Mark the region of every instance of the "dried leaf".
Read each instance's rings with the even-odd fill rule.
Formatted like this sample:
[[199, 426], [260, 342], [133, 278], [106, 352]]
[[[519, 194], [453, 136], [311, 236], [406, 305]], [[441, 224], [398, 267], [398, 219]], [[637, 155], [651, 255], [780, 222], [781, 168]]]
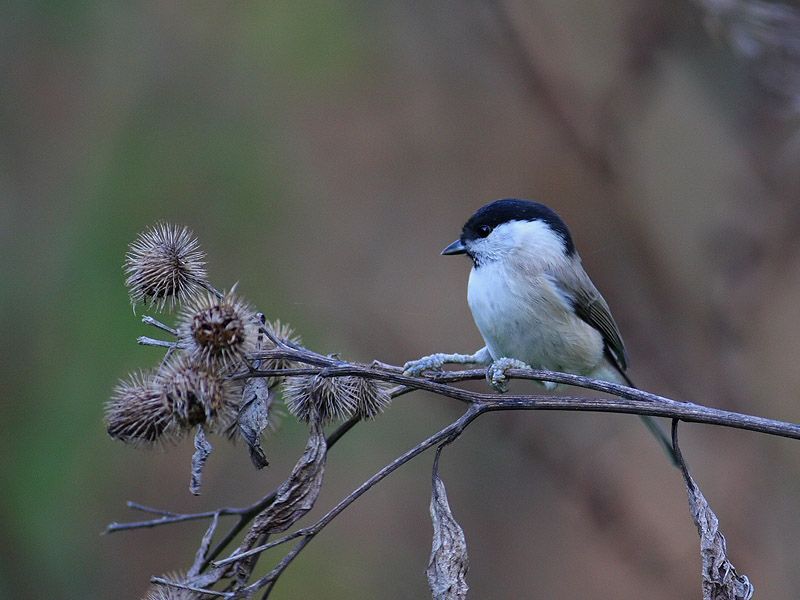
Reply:
[[445, 487], [438, 473], [438, 453], [433, 472], [433, 488], [430, 506], [433, 528], [433, 543], [428, 567], [426, 572], [433, 600], [462, 600], [467, 597], [468, 587], [465, 577], [469, 566], [466, 542], [463, 530], [453, 517], [447, 498]]
[[190, 492], [194, 495], [199, 495], [200, 491], [202, 476], [202, 471], [209, 455], [213, 448], [206, 438], [204, 430], [202, 426], [198, 426], [196, 432], [194, 440], [195, 450], [192, 459], [191, 479], [190, 486]]
[[326, 452], [326, 441], [320, 425], [314, 423], [306, 448], [289, 477], [279, 488], [275, 500], [255, 520], [251, 533], [256, 530], [259, 535], [285, 531], [312, 508], [319, 494], [322, 485]]
[[[242, 396], [242, 406], [237, 421], [238, 432], [245, 440], [249, 449], [251, 460], [257, 469], [261, 469], [269, 465], [268, 461], [261, 445], [261, 434], [269, 423], [269, 415], [274, 393], [270, 386], [269, 380], [262, 378], [254, 378], [246, 380]], [[256, 340], [256, 350], [261, 350], [267, 342], [260, 330]], [[256, 320], [261, 327], [265, 327], [266, 321], [264, 314], [259, 312], [256, 316]], [[262, 367], [262, 361], [257, 360], [252, 364], [253, 368], [258, 369]]]
[[687, 471], [687, 489], [692, 518], [699, 531], [702, 563], [702, 582], [703, 600], [749, 600], [754, 595], [754, 587], [745, 575], [738, 575], [735, 568], [728, 559], [725, 539], [719, 528], [719, 521], [697, 485]]
[[252, 462], [257, 469], [263, 468], [269, 464], [261, 444], [261, 434], [267, 426], [269, 421], [269, 409], [272, 399], [272, 392], [269, 387], [267, 380], [263, 378], [253, 378], [247, 380], [243, 393], [243, 405], [238, 418], [238, 424], [239, 432], [248, 445]]
[[[320, 424], [316, 421], [312, 423], [310, 435], [304, 452], [296, 464], [288, 478], [281, 484], [272, 503], [255, 518], [237, 553], [248, 550], [257, 545], [262, 537], [269, 534], [285, 531], [312, 509], [322, 487], [327, 447], [325, 437]], [[248, 575], [255, 561], [255, 557], [246, 559], [239, 563], [239, 578]]]

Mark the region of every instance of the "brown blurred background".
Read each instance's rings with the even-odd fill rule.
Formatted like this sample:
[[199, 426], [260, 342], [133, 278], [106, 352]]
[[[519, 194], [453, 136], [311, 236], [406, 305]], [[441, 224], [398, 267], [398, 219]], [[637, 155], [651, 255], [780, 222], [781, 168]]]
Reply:
[[[785, 420], [800, 420], [800, 193], [800, 74], [800, 19], [794, 6], [755, 2], [625, 0], [611, 3], [565, 0], [486, 2], [56, 2], [43, 0], [7, 3], [0, 20], [0, 218], [2, 337], [0, 598], [139, 598], [150, 575], [188, 568], [205, 524], [195, 523], [100, 537], [107, 522], [142, 517], [124, 507], [127, 499], [183, 512], [249, 503], [285, 478], [304, 442], [304, 429], [288, 418], [266, 444], [272, 467], [255, 473], [244, 450], [216, 439], [201, 498], [188, 495], [190, 442], [163, 453], [134, 450], [108, 439], [102, 421], [102, 405], [119, 376], [157, 362], [160, 352], [135, 346], [136, 335], [151, 334], [130, 311], [120, 267], [127, 244], [143, 227], [163, 218], [192, 226], [208, 253], [212, 279], [219, 288], [233, 285], [271, 317], [290, 321], [314, 350], [397, 363], [435, 351], [474, 351], [481, 343], [465, 302], [468, 261], [437, 256], [474, 209], [495, 197], [532, 197], [554, 206], [569, 224], [588, 270], [610, 303], [627, 343], [635, 381], [658, 393]], [[453, 510], [467, 533], [472, 598], [699, 598], [698, 543], [679, 476], [634, 417], [596, 414], [517, 413], [484, 416], [444, 453], [441, 466]], [[796, 442], [699, 425], [683, 427], [684, 452], [723, 525], [732, 561], [755, 582], [758, 598], [797, 598], [800, 582], [796, 548], [800, 545], [800, 445]], [[423, 455], [366, 495], [317, 537], [279, 583], [275, 598], [424, 598], [431, 529], [428, 513], [431, 455]], [[332, 451], [318, 510], [325, 510], [385, 463], [461, 413], [456, 402], [419, 394], [402, 398], [376, 422], [359, 426]], [[514, 391], [538, 390], [515, 382]]]

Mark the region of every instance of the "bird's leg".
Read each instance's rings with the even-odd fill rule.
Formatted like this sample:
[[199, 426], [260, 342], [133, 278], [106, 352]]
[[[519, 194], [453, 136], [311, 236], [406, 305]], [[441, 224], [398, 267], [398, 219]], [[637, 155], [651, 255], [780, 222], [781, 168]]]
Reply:
[[426, 356], [419, 359], [407, 362], [403, 367], [405, 375], [419, 377], [424, 371], [431, 370], [440, 370], [443, 365], [448, 364], [489, 364], [492, 360], [487, 348], [485, 347], [472, 354], [457, 354], [437, 353]]
[[516, 359], [504, 357], [494, 361], [488, 366], [486, 374], [487, 381], [491, 387], [500, 393], [505, 393], [508, 389], [508, 379], [506, 373], [509, 369], [515, 368], [530, 369], [531, 367], [525, 363]]

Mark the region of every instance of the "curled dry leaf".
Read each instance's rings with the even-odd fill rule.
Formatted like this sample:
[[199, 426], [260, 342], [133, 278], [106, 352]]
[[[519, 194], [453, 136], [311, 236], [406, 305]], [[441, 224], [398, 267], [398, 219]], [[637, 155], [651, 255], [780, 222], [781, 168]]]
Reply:
[[[261, 444], [261, 435], [269, 423], [270, 411], [274, 395], [274, 386], [270, 380], [263, 378], [252, 378], [247, 380], [243, 390], [241, 408], [237, 419], [236, 428], [231, 434], [232, 437], [237, 431], [246, 442], [249, 449], [251, 460], [257, 469], [265, 468], [269, 464]], [[259, 332], [256, 341], [256, 349], [261, 350], [266, 342], [263, 333]], [[257, 323], [262, 327], [267, 324], [263, 313], [258, 312], [255, 318]], [[253, 368], [258, 369], [262, 367], [262, 361], [256, 360], [253, 364]]]
[[192, 460], [190, 491], [193, 495], [199, 495], [202, 478], [202, 471], [209, 455], [213, 448], [206, 438], [204, 430], [202, 426], [198, 426], [196, 432], [194, 440], [195, 450]]
[[[293, 469], [289, 477], [281, 484], [272, 503], [257, 516], [236, 553], [240, 553], [255, 547], [264, 535], [285, 531], [313, 508], [322, 486], [327, 447], [325, 437], [320, 424], [314, 420], [311, 426], [311, 431], [305, 450]], [[238, 569], [240, 577], [248, 575], [255, 563], [256, 557], [250, 557], [239, 563]]]
[[694, 480], [685, 473], [691, 514], [700, 536], [702, 568], [702, 580], [703, 600], [749, 600], [754, 595], [754, 588], [746, 575], [738, 575], [735, 568], [728, 559], [725, 539], [719, 528], [719, 521]]
[[430, 508], [433, 527], [433, 543], [428, 567], [426, 572], [433, 600], [464, 600], [467, 596], [468, 588], [466, 577], [469, 564], [465, 536], [463, 530], [454, 518], [450, 509], [444, 484], [438, 474], [438, 452], [433, 469], [433, 487]]
[[244, 388], [242, 400], [242, 407], [237, 420], [239, 433], [248, 445], [252, 462], [257, 469], [261, 469], [269, 464], [261, 444], [261, 435], [269, 422], [269, 409], [272, 402], [274, 392], [270, 388], [267, 380], [263, 378], [252, 378], [247, 380]]

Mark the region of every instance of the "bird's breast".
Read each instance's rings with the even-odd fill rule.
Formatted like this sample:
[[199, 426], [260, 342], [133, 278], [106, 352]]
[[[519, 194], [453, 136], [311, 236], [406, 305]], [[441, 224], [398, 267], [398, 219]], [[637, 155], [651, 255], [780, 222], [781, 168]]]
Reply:
[[473, 269], [470, 275], [468, 289], [468, 302], [477, 326], [493, 358], [514, 358], [536, 367], [582, 374], [590, 374], [603, 359], [603, 341], [600, 333], [576, 316], [568, 300], [546, 274], [520, 274], [516, 268], [512, 273], [499, 261]]

